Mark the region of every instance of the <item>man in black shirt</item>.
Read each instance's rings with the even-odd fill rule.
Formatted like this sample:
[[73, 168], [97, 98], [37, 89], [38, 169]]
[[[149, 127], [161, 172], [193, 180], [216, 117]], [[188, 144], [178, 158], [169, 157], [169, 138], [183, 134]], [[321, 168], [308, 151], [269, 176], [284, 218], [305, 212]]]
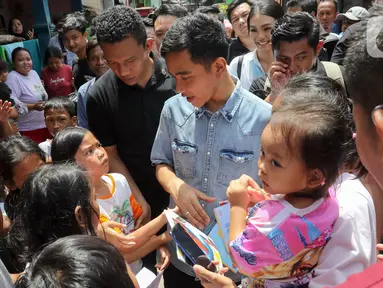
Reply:
[[[317, 48], [319, 40], [320, 27], [318, 21], [307, 13], [299, 12], [292, 14], [285, 14], [282, 18], [277, 21], [272, 30], [272, 47], [276, 61], [272, 62], [265, 85], [265, 90], [271, 89], [270, 93], [266, 99], [267, 102], [273, 103], [289, 80], [293, 76], [302, 72], [311, 71], [327, 76], [339, 82], [346, 92], [347, 90], [345, 86], [342, 68], [336, 64], [331, 62], [319, 61], [317, 57]], [[255, 82], [253, 86], [260, 87]], [[254, 92], [254, 88], [249, 89]]]
[[88, 64], [86, 54], [86, 48], [88, 32], [86, 30], [87, 26], [87, 22], [83, 14], [79, 12], [76, 12], [69, 14], [59, 23], [58, 27], [58, 31], [63, 40], [65, 47], [70, 51], [77, 55], [77, 59], [73, 60], [72, 66], [74, 81], [75, 86], [77, 90], [84, 84], [91, 79], [96, 76], [91, 70]]
[[147, 39], [145, 27], [139, 14], [133, 9], [123, 6], [114, 6], [100, 14], [96, 22], [97, 38], [104, 53], [105, 58], [111, 70], [105, 73], [93, 86], [88, 92], [87, 103], [87, 112], [89, 127], [105, 148], [108, 154], [110, 163], [110, 171], [123, 174], [127, 179], [135, 198], [142, 206], [143, 214], [136, 223], [136, 228], [149, 221], [152, 215], [157, 216], [166, 208], [169, 202], [169, 194], [165, 192], [157, 181], [155, 175], [155, 168], [151, 166], [150, 157], [153, 142], [156, 134], [163, 105], [167, 99], [176, 94], [174, 90], [175, 84], [174, 80], [168, 73], [164, 62], [151, 54], [153, 39]]
[[251, 9], [252, 3], [247, 0], [235, 0], [228, 6], [227, 13], [228, 19], [232, 25], [237, 38], [233, 39], [229, 46], [228, 53], [227, 63], [229, 64], [236, 57], [242, 55], [254, 50], [256, 47], [254, 42], [250, 37], [247, 23], [247, 19]]

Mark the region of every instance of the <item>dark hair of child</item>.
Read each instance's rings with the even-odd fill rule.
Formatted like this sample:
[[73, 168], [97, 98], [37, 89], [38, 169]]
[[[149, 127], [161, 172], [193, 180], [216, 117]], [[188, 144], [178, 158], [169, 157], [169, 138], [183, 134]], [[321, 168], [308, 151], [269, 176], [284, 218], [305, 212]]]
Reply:
[[317, 188], [312, 194], [312, 198], [318, 199], [327, 195], [328, 188], [333, 184], [344, 168], [345, 164], [350, 160], [351, 146], [353, 141], [352, 120], [352, 116], [347, 97], [343, 92], [342, 87], [339, 83], [325, 76], [311, 73], [305, 73], [290, 80], [281, 94], [281, 100], [280, 105], [273, 109], [273, 114], [270, 120], [270, 123], [273, 130], [277, 129], [281, 131], [284, 138], [291, 153], [298, 154], [303, 160], [307, 169], [320, 169], [325, 178], [325, 185]]
[[127, 272], [126, 265], [123, 257], [114, 246], [97, 237], [85, 235], [75, 235], [62, 238], [50, 244], [39, 254], [34, 259], [23, 275], [17, 281], [15, 287], [21, 288], [77, 287], [118, 288], [133, 288], [134, 286]]
[[[58, 165], [45, 165], [39, 168], [27, 178], [20, 193], [20, 208], [17, 215], [12, 224], [8, 237], [8, 243], [13, 252], [17, 255], [21, 264], [25, 264], [31, 261], [33, 256], [49, 243], [65, 236], [80, 234], [96, 235], [95, 229], [92, 224], [92, 217], [95, 212], [91, 205], [91, 185], [85, 172], [75, 164], [62, 164]], [[75, 213], [76, 207], [81, 207], [81, 212], [84, 219], [82, 225], [79, 224]]]
[[[9, 137], [0, 143], [0, 190], [5, 192], [6, 186], [10, 187], [15, 185], [14, 180], [13, 181], [16, 172], [15, 167], [28, 157], [34, 154], [40, 156], [44, 162], [45, 157], [44, 153], [38, 146], [35, 142], [26, 137], [14, 135]], [[19, 203], [19, 198], [20, 192], [18, 188], [14, 190], [9, 192], [5, 199], [5, 210], [9, 219], [12, 221], [16, 213], [16, 209]]]
[[55, 110], [64, 110], [72, 117], [76, 116], [76, 107], [74, 102], [72, 101], [67, 97], [56, 97], [47, 101], [45, 105], [44, 112], [44, 117], [48, 111], [52, 109]]
[[79, 127], [67, 127], [56, 134], [52, 142], [51, 155], [53, 163], [60, 163], [69, 161], [75, 163], [75, 156], [85, 136], [89, 132], [87, 129]]

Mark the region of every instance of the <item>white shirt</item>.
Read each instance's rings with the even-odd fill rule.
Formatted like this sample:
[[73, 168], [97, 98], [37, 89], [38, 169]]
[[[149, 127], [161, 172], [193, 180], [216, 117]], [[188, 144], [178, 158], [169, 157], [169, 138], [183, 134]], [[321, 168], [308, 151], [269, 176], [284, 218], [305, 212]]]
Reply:
[[248, 91], [253, 81], [260, 77], [266, 75], [261, 65], [257, 56], [256, 50], [248, 53], [243, 56], [242, 68], [240, 77], [237, 76], [239, 58], [242, 57], [238, 56], [233, 59], [229, 66], [230, 74], [240, 79], [242, 87]]
[[314, 271], [314, 277], [308, 286], [311, 288], [331, 287], [343, 283], [350, 275], [361, 272], [366, 268], [376, 262], [376, 215], [373, 200], [370, 194], [360, 181], [355, 178], [353, 174], [344, 173], [338, 179], [335, 185], [337, 193], [337, 199], [339, 203], [339, 217], [334, 226], [332, 233], [332, 237], [322, 251], [318, 264]]
[[41, 150], [45, 153], [47, 158], [50, 158], [51, 156], [51, 152], [52, 140], [48, 139], [46, 141], [42, 142], [38, 145]]

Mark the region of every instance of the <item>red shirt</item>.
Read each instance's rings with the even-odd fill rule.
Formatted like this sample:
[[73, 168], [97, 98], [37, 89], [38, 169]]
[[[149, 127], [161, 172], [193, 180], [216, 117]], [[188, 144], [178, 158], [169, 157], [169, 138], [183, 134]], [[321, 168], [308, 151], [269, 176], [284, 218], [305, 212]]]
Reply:
[[379, 263], [373, 265], [369, 267], [361, 273], [350, 276], [344, 284], [335, 287], [342, 288], [379, 288], [383, 287], [383, 278], [382, 274], [383, 268], [383, 262], [379, 262]]
[[42, 70], [42, 79], [49, 97], [50, 98], [58, 96], [67, 96], [73, 92], [72, 79], [72, 69], [70, 66], [63, 64], [62, 68], [58, 72], [54, 72], [47, 67]]

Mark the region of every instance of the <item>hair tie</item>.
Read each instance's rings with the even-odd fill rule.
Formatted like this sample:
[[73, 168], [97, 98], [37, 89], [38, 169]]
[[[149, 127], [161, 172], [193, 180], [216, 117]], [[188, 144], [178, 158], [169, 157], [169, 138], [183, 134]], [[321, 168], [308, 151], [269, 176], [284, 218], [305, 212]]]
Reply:
[[352, 135], [352, 139], [355, 140], [357, 135], [358, 134], [354, 133]]

